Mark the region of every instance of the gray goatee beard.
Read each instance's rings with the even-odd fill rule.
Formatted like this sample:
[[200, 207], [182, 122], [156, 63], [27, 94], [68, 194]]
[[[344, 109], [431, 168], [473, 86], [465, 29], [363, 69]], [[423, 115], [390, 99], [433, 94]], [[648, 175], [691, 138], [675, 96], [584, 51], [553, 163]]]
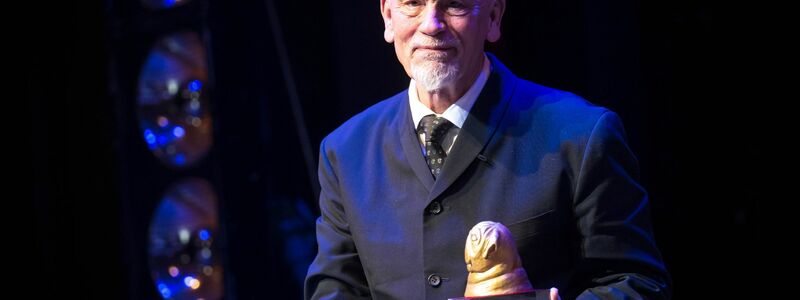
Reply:
[[443, 57], [436, 57], [436, 55], [427, 55], [422, 62], [411, 64], [411, 69], [412, 77], [418, 86], [429, 92], [433, 92], [441, 90], [448, 86], [453, 85], [458, 77], [460, 69], [458, 65], [450, 63], [444, 62]]

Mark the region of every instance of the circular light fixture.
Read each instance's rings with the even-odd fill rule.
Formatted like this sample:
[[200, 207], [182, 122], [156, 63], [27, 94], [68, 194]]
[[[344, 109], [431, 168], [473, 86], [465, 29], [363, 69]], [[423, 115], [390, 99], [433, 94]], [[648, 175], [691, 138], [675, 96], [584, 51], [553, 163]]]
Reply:
[[180, 168], [192, 165], [205, 156], [212, 144], [212, 120], [209, 108], [206, 84], [208, 75], [205, 52], [197, 32], [185, 32], [170, 35], [159, 40], [152, 49], [143, 66], [139, 77], [137, 102], [139, 121], [142, 137], [153, 154], [168, 166]]
[[217, 197], [211, 185], [203, 179], [191, 178], [181, 181], [169, 188], [163, 197], [151, 221], [149, 231], [149, 245], [148, 250], [150, 271], [158, 291], [164, 299], [221, 299], [223, 294], [223, 281], [222, 267], [218, 245], [218, 228]]

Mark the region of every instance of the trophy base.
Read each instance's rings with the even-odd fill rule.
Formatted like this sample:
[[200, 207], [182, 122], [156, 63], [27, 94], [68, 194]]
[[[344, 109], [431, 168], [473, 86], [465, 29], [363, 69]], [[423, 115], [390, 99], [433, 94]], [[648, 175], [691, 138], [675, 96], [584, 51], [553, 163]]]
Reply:
[[549, 289], [543, 289], [539, 290], [536, 290], [529, 292], [513, 294], [498, 295], [488, 296], [464, 297], [452, 298], [448, 298], [448, 300], [549, 300]]

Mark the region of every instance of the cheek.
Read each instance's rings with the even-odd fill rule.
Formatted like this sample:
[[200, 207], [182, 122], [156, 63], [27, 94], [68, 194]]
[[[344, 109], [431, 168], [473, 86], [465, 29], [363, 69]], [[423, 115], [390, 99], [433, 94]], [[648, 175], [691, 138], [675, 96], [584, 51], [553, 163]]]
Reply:
[[463, 48], [467, 50], [470, 50], [476, 47], [478, 43], [477, 40], [477, 36], [473, 33], [469, 33], [462, 35], [460, 38], [460, 42]]
[[467, 48], [471, 47], [474, 48], [478, 43], [482, 48], [484, 38], [482, 38], [486, 36], [486, 30], [482, 30], [475, 22], [470, 22], [461, 21], [457, 22], [453, 22], [451, 25], [453, 29], [454, 33], [459, 40], [463, 47]]
[[408, 43], [410, 40], [408, 36], [403, 32], [399, 30], [395, 30], [394, 33], [394, 42], [395, 48], [399, 50], [407, 47]]
[[408, 40], [414, 34], [415, 30], [414, 25], [410, 24], [409, 20], [398, 20], [393, 23], [393, 30], [396, 36], [402, 39]]

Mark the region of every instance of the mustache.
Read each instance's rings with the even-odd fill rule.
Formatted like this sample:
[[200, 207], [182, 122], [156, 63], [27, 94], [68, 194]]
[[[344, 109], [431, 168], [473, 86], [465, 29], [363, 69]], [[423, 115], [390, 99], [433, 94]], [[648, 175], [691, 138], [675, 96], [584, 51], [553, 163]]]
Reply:
[[421, 36], [417, 36], [412, 39], [411, 43], [414, 48], [453, 48], [458, 46], [459, 44], [458, 40], [454, 39], [440, 39], [432, 38]]

